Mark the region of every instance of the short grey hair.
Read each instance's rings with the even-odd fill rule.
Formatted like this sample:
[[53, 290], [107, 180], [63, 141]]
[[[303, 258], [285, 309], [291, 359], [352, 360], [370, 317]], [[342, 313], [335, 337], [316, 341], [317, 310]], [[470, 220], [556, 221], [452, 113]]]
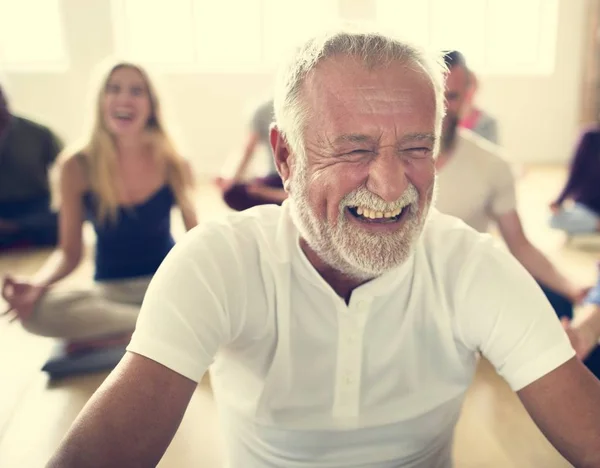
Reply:
[[[280, 131], [294, 152], [304, 155], [303, 132], [308, 110], [301, 96], [304, 82], [309, 74], [324, 60], [336, 56], [349, 56], [358, 58], [369, 69], [387, 65], [394, 62], [401, 62], [424, 72], [430, 77], [435, 94], [436, 106], [436, 137], [440, 135], [441, 123], [445, 113], [444, 92], [444, 82], [447, 69], [440, 52], [438, 57], [411, 43], [388, 36], [378, 32], [353, 32], [346, 30], [336, 30], [309, 39], [297, 48], [279, 70], [275, 84], [274, 104], [275, 120]], [[436, 142], [435, 154], [439, 146]]]

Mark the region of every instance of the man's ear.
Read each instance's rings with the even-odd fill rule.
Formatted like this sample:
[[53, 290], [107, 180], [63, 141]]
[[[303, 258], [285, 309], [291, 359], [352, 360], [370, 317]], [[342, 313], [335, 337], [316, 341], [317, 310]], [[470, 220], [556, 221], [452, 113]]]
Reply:
[[286, 191], [289, 184], [290, 172], [290, 162], [291, 150], [288, 143], [278, 128], [276, 124], [272, 124], [270, 130], [270, 142], [274, 157], [277, 170], [282, 180], [284, 188]]

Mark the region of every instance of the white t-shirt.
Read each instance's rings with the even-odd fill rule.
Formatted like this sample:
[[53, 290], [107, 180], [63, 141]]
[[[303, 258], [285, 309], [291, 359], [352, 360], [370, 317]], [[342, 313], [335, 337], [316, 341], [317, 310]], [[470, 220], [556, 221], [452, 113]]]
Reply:
[[457, 217], [475, 229], [481, 232], [487, 232], [491, 221], [503, 214], [515, 210], [517, 205], [514, 174], [509, 163], [500, 153], [500, 148], [470, 131], [462, 129], [458, 134], [456, 146], [450, 158], [438, 171], [436, 189], [437, 194], [435, 205], [440, 212]]
[[211, 365], [211, 379], [223, 426], [229, 466], [249, 468], [352, 467], [391, 468], [450, 468], [452, 435], [466, 391], [472, 381], [479, 351], [488, 358], [515, 391], [524, 387], [567, 361], [575, 354], [552, 309], [531, 276], [487, 235], [478, 234], [458, 220], [433, 210], [412, 256], [404, 265], [354, 290], [347, 306], [314, 269], [300, 249], [298, 232], [290, 219], [288, 204], [261, 206], [194, 228], [169, 254], [151, 282], [128, 350], [148, 357], [197, 382]]

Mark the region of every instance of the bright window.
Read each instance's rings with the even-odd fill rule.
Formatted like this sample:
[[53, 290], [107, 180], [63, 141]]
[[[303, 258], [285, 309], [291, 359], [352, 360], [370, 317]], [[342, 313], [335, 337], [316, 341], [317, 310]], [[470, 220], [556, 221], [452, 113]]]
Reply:
[[465, 54], [468, 63], [478, 72], [485, 74], [551, 74], [554, 68], [558, 11], [558, 0], [377, 0], [377, 20], [385, 28], [430, 48], [445, 50], [456, 49]]
[[322, 30], [338, 19], [338, 0], [263, 0], [264, 9], [263, 22], [263, 40], [264, 48], [263, 57], [266, 63], [271, 65], [278, 64], [283, 54], [302, 39]]
[[162, 0], [158, 1], [140, 0], [117, 0], [113, 6], [116, 47], [120, 56], [145, 63], [165, 65], [171, 67], [183, 67], [193, 62], [195, 54], [193, 37], [193, 9], [189, 0]]
[[63, 25], [59, 0], [0, 0], [0, 66], [7, 71], [56, 71], [64, 70], [68, 63], [63, 30]]
[[196, 61], [200, 69], [207, 70], [224, 71], [245, 69], [255, 66], [261, 61], [261, 39], [262, 11], [261, 0], [193, 0], [194, 16], [193, 25], [195, 36]]
[[236, 71], [263, 70], [277, 64], [281, 55], [301, 38], [337, 20], [338, 14], [338, 0], [113, 0], [113, 13], [117, 51], [119, 55], [168, 69], [188, 69], [194, 71]]

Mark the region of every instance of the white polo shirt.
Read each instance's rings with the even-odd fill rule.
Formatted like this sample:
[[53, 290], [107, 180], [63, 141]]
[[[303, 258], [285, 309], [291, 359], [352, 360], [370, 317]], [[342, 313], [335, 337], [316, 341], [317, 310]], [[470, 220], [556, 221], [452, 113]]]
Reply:
[[211, 365], [211, 379], [222, 419], [229, 466], [249, 468], [352, 467], [390, 468], [395, 467], [425, 468], [450, 467], [452, 435], [466, 391], [473, 378], [478, 352], [484, 353], [515, 391], [529, 384], [574, 356], [570, 343], [539, 287], [511, 255], [494, 245], [491, 237], [477, 233], [457, 219], [432, 211], [412, 257], [404, 265], [356, 289], [347, 306], [312, 267], [299, 247], [299, 235], [291, 220], [287, 203], [282, 206], [260, 206], [196, 228], [173, 248], [150, 284], [129, 350], [148, 357], [197, 382]]

